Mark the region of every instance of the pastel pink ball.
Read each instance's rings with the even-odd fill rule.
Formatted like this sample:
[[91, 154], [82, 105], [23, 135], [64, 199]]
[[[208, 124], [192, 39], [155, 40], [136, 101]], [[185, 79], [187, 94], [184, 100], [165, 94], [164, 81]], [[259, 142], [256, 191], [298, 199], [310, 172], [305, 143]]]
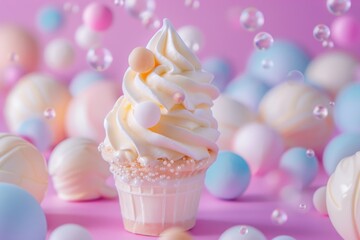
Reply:
[[323, 215], [327, 215], [328, 214], [326, 204], [326, 186], [322, 186], [315, 191], [313, 195], [313, 204], [315, 208], [319, 213]]
[[150, 128], [154, 126], [159, 122], [161, 115], [160, 109], [158, 105], [157, 106], [154, 102], [148, 101], [146, 102], [142, 102], [138, 104], [135, 105], [134, 110], [134, 116], [139, 125], [140, 125], [145, 128]]
[[109, 28], [111, 25], [113, 21], [113, 15], [111, 9], [105, 5], [100, 3], [94, 2], [93, 2], [86, 7], [83, 13], [83, 20], [84, 24], [88, 26], [91, 29], [97, 31], [103, 31]]
[[351, 16], [347, 15], [336, 18], [334, 20], [331, 26], [331, 32], [332, 38], [335, 42], [335, 43], [341, 47], [350, 47], [354, 46], [359, 43], [360, 37], [360, 24], [357, 20], [357, 19]]

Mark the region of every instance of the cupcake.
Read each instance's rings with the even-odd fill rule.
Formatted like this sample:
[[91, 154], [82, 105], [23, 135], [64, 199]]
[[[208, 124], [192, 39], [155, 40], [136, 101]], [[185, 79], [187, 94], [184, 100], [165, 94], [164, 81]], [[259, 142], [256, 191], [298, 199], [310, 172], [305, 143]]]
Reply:
[[219, 93], [216, 87], [211, 84], [213, 76], [203, 70], [197, 57], [186, 46], [169, 21], [165, 19], [163, 26], [148, 43], [147, 48], [135, 48], [129, 57], [129, 68], [124, 75], [123, 84], [123, 96], [118, 99], [113, 108], [106, 117], [104, 122], [106, 134], [105, 141], [99, 146], [103, 157], [110, 165], [110, 169], [114, 176], [119, 196], [121, 211], [125, 229], [131, 232], [146, 235], [157, 236], [166, 229], [175, 226], [187, 230], [192, 228], [195, 224], [197, 211], [206, 171], [216, 158], [218, 150], [216, 143], [219, 135], [216, 121], [212, 114], [211, 108], [214, 100]]

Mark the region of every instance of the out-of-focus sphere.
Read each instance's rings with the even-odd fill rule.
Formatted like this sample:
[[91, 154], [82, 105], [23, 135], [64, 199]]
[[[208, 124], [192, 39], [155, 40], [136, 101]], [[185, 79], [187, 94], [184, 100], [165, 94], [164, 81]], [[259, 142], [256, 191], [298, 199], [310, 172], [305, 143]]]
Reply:
[[104, 71], [110, 67], [113, 61], [113, 58], [111, 53], [108, 49], [100, 47], [98, 48], [92, 48], [88, 50], [87, 55], [87, 61], [91, 68], [92, 67], [94, 70], [99, 71]]
[[191, 240], [193, 239], [190, 234], [183, 230], [183, 229], [177, 227], [174, 227], [167, 229], [163, 232], [160, 235], [160, 236], [159, 240]]
[[13, 132], [17, 131], [23, 122], [31, 118], [38, 118], [36, 117], [44, 118], [43, 114], [45, 109], [52, 108], [56, 111], [56, 117], [47, 121], [47, 123], [50, 127], [52, 134], [52, 139], [51, 143], [54, 144], [62, 140], [65, 136], [65, 115], [68, 103], [71, 97], [66, 87], [51, 77], [42, 73], [33, 73], [24, 76], [19, 82], [11, 91], [8, 96], [5, 105], [4, 113], [9, 130]]
[[75, 40], [78, 45], [84, 49], [87, 49], [99, 47], [101, 42], [101, 37], [99, 33], [95, 31], [94, 31], [87, 26], [85, 25], [81, 25], [76, 31], [75, 36]]
[[289, 81], [272, 88], [263, 98], [259, 107], [260, 118], [266, 123], [278, 131], [284, 140], [286, 147], [295, 147], [299, 146], [312, 149], [317, 153], [321, 153], [323, 149], [332, 136], [333, 134], [334, 126], [331, 114], [323, 119], [317, 119], [313, 114], [314, 106], [319, 105], [327, 106], [331, 100], [326, 95], [321, 92], [302, 82], [294, 81]]
[[294, 147], [286, 151], [281, 157], [280, 164], [280, 168], [292, 174], [300, 183], [302, 188], [308, 187], [315, 178], [318, 172], [319, 166], [316, 156], [309, 156], [307, 153], [307, 149], [298, 147]]
[[296, 239], [290, 236], [286, 235], [280, 235], [282, 236], [278, 236], [272, 239], [273, 240], [296, 240]]
[[360, 123], [359, 125], [360, 119], [360, 83], [354, 83], [341, 90], [337, 96], [336, 100], [336, 104], [334, 110], [334, 114], [335, 122], [337, 126], [340, 131], [345, 132], [360, 133]]
[[360, 229], [359, 216], [360, 213], [357, 208], [359, 205], [359, 190], [358, 186], [360, 174], [360, 154], [358, 151], [355, 155], [342, 159], [336, 168], [335, 172], [331, 175], [327, 183], [326, 202], [328, 214], [332, 224], [342, 238], [348, 240], [357, 240]]
[[83, 71], [75, 75], [75, 76], [70, 83], [69, 87], [70, 93], [74, 96], [78, 95], [88, 87], [92, 85], [92, 84], [105, 79], [105, 76], [101, 73], [96, 71], [92, 71], [86, 70], [88, 71]]
[[265, 32], [259, 32], [254, 38], [253, 42], [255, 47], [259, 50], [266, 50], [271, 47], [274, 41], [272, 36], [269, 33]]
[[337, 45], [345, 48], [352, 47], [356, 46], [360, 39], [360, 22], [355, 18], [354, 17], [345, 15], [334, 19], [331, 26], [332, 35], [332, 39], [334, 40]]
[[39, 49], [37, 41], [34, 36], [30, 34], [27, 30], [20, 26], [14, 25], [1, 25], [0, 28], [0, 77], [3, 70], [10, 65], [14, 63], [10, 61], [11, 54], [15, 53], [18, 57], [16, 63], [23, 68], [25, 72], [29, 72], [33, 71], [37, 68], [39, 60]]
[[51, 234], [49, 238], [49, 240], [93, 240], [93, 238], [89, 232], [88, 230], [81, 226], [76, 224], [65, 224], [56, 228]]
[[238, 225], [230, 228], [223, 232], [220, 237], [219, 240], [266, 240], [266, 238], [262, 232], [261, 232], [257, 229], [253, 227], [245, 225]]
[[39, 202], [43, 201], [48, 185], [48, 173], [44, 158], [42, 155], [34, 146], [23, 139], [17, 136], [2, 133], [0, 136], [0, 182], [14, 184], [26, 190]]
[[179, 35], [184, 42], [189, 48], [195, 52], [199, 51], [202, 47], [203, 46], [204, 38], [203, 34], [197, 27], [193, 26], [189, 25], [191, 26], [184, 26], [178, 29], [177, 31]]
[[83, 12], [83, 23], [91, 29], [99, 32], [107, 30], [112, 24], [113, 20], [113, 14], [110, 8], [102, 3], [94, 2], [86, 6], [86, 7]]
[[24, 239], [33, 240], [46, 240], [47, 224], [44, 212], [38, 202], [27, 192], [15, 185], [4, 183], [0, 183], [0, 221], [1, 225], [0, 232], [1, 239], [12, 240], [26, 240]]
[[50, 42], [46, 47], [44, 53], [44, 59], [47, 65], [51, 68], [57, 70], [63, 70], [69, 68], [74, 63], [75, 59], [75, 53], [74, 49], [72, 45], [68, 40], [64, 39], [55, 39]]
[[[301, 72], [304, 72], [308, 64], [310, 59], [307, 53], [302, 49], [298, 46], [291, 42], [279, 40], [276, 40], [268, 50], [264, 51], [254, 51], [250, 57], [248, 61], [247, 66], [248, 73], [267, 84], [271, 86], [275, 85], [287, 80], [287, 76], [289, 72], [295, 69]], [[273, 66], [270, 68], [264, 68], [262, 63], [265, 59], [269, 59], [273, 62]]]
[[159, 106], [153, 102], [149, 101], [145, 101], [135, 105], [134, 110], [134, 117], [139, 125], [143, 127], [144, 128], [150, 128], [156, 125], [159, 121], [161, 116], [161, 112]]
[[329, 176], [335, 171], [336, 167], [341, 160], [346, 157], [353, 155], [360, 150], [360, 133], [353, 133], [344, 133], [339, 135], [335, 137], [329, 142], [324, 150], [323, 157], [323, 164], [325, 171]]
[[140, 73], [144, 73], [148, 72], [154, 68], [155, 66], [155, 58], [153, 52], [143, 47], [138, 47], [134, 49], [133, 49], [129, 55], [128, 59], [128, 63], [131, 69], [136, 72]]
[[248, 30], [249, 31], [253, 31], [257, 30], [263, 26], [264, 22], [264, 16], [262, 12], [257, 9], [253, 7], [250, 7], [243, 10], [240, 16], [240, 23], [244, 29]]
[[258, 111], [258, 106], [261, 100], [270, 88], [268, 85], [260, 81], [249, 75], [241, 75], [230, 82], [223, 93], [242, 103], [255, 113]]
[[106, 180], [111, 176], [107, 163], [103, 160], [98, 148], [98, 143], [89, 139], [83, 138], [68, 138], [56, 146], [51, 155], [49, 161], [49, 172], [52, 178], [56, 192], [60, 198], [69, 201], [81, 201], [97, 199], [103, 197], [112, 198], [117, 196], [117, 191], [106, 184]]
[[250, 123], [240, 128], [235, 134], [233, 141], [233, 148], [234, 152], [245, 158], [250, 167], [252, 174], [257, 175], [262, 175], [268, 172], [277, 168], [279, 163], [280, 157], [284, 150], [283, 142], [280, 135], [276, 131], [269, 127], [263, 124], [257, 123]]
[[350, 9], [351, 5], [351, 0], [327, 0], [327, 7], [329, 12], [337, 16], [341, 15], [345, 13]]
[[142, 20], [147, 16], [152, 15], [155, 10], [156, 6], [156, 4], [155, 0], [125, 0], [124, 2], [124, 6], [127, 12], [128, 13], [132, 16], [141, 20]]
[[[83, 137], [91, 139], [99, 143], [105, 138], [105, 133], [103, 125], [104, 119], [109, 111], [111, 110], [114, 104], [121, 94], [120, 86], [114, 82], [110, 81], [98, 81], [93, 83], [73, 98], [69, 104], [66, 117], [66, 128], [68, 136], [73, 137]], [[101, 98], [97, 97], [101, 95]]]
[[202, 65], [205, 70], [213, 74], [215, 79], [211, 82], [221, 91], [223, 91], [226, 86], [230, 81], [231, 79], [232, 69], [230, 63], [226, 60], [221, 58], [213, 57], [206, 60], [202, 62], [204, 63]]
[[217, 144], [221, 150], [232, 150], [232, 143], [234, 135], [237, 129], [250, 122], [255, 119], [255, 114], [251, 111], [243, 104], [223, 94], [215, 100], [212, 109], [213, 114], [218, 123], [218, 128], [220, 135]]
[[37, 24], [40, 29], [41, 30], [45, 32], [53, 32], [59, 29], [63, 26], [64, 20], [64, 18], [62, 10], [54, 6], [46, 6], [39, 10], [37, 17]]
[[319, 188], [314, 192], [313, 197], [313, 203], [314, 207], [319, 213], [323, 215], [327, 215], [326, 200], [326, 186], [324, 186]]
[[323, 41], [327, 40], [330, 36], [330, 30], [328, 26], [323, 24], [320, 24], [316, 25], [313, 31], [313, 35], [315, 39], [322, 42]]
[[334, 98], [341, 89], [354, 80], [354, 72], [359, 63], [357, 59], [350, 55], [344, 52], [336, 51], [332, 51], [330, 52], [326, 52], [320, 55], [313, 59], [306, 70], [306, 76], [309, 82], [320, 87], [324, 89]]

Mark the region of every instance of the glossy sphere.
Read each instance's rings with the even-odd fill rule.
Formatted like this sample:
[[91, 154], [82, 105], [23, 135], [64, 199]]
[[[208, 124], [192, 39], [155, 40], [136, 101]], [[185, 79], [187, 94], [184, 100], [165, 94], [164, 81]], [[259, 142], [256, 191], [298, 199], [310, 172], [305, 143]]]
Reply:
[[113, 58], [111, 53], [108, 49], [100, 47], [98, 48], [92, 48], [88, 50], [86, 58], [89, 65], [95, 70], [100, 71], [104, 71], [110, 67], [113, 61]]
[[76, 224], [65, 224], [56, 228], [51, 234], [49, 238], [49, 240], [93, 240], [92, 236], [91, 235], [88, 230], [81, 226]]
[[351, 5], [351, 0], [327, 0], [327, 7], [329, 12], [337, 16], [341, 15], [345, 13], [350, 9]]
[[282, 140], [278, 133], [271, 128], [263, 124], [257, 123], [251, 123], [244, 126], [238, 130], [235, 134], [233, 142], [233, 146], [234, 152], [245, 158], [251, 169], [252, 174], [262, 175], [278, 167], [280, 157], [284, 150], [284, 148]]
[[95, 31], [103, 31], [107, 29], [112, 25], [113, 19], [113, 14], [110, 8], [105, 5], [101, 3], [93, 2], [86, 7], [83, 13], [83, 21], [86, 26]]
[[280, 162], [280, 168], [287, 171], [293, 175], [300, 183], [303, 188], [307, 187], [315, 178], [317, 174], [319, 167], [318, 161], [315, 156], [309, 157], [306, 152], [308, 151], [304, 148], [297, 147], [287, 150], [282, 156]]
[[63, 24], [64, 20], [63, 12], [58, 8], [54, 6], [48, 6], [41, 9], [40, 10], [37, 17], [37, 24], [40, 29], [45, 32], [53, 32], [61, 28]]
[[250, 181], [251, 175], [249, 167], [245, 160], [240, 156], [232, 152], [228, 151], [220, 151], [217, 158], [215, 162], [211, 165], [206, 174], [205, 181], [205, 185], [209, 192], [216, 197], [227, 200], [236, 199], [244, 193], [248, 186]]
[[211, 82], [221, 91], [223, 91], [226, 86], [230, 81], [231, 79], [232, 69], [230, 63], [225, 59], [214, 57], [212, 58], [206, 59], [203, 63], [203, 68], [214, 75], [214, 80]]
[[142, 47], [138, 47], [134, 49], [133, 49], [129, 56], [128, 61], [130, 68], [134, 71], [139, 73], [143, 73], [148, 72], [155, 67], [155, 59], [154, 55], [151, 51], [146, 48]]
[[70, 93], [74, 96], [78, 95], [79, 94], [94, 83], [98, 82], [106, 78], [105, 77], [103, 74], [102, 74], [96, 71], [83, 71], [74, 76], [69, 86]]
[[38, 203], [29, 193], [18, 187], [12, 184], [0, 183], [0, 235], [2, 239], [13, 240], [22, 240], [27, 239], [46, 240], [47, 225], [45, 215], [42, 209]]
[[360, 151], [360, 133], [344, 133], [337, 136], [330, 141], [327, 145], [324, 151], [323, 156], [323, 165], [326, 172], [329, 176], [335, 171], [336, 167], [341, 160], [346, 157], [350, 156], [354, 154], [358, 151]]
[[250, 7], [243, 10], [240, 16], [240, 22], [243, 28], [249, 31], [254, 31], [262, 27], [264, 23], [264, 16], [262, 12], [255, 8], [251, 7]]
[[185, 231], [182, 229], [177, 227], [173, 227], [173, 228], [168, 229], [161, 233], [159, 240], [191, 240], [193, 239], [190, 234]]
[[345, 48], [352, 47], [356, 46], [360, 39], [360, 22], [355, 18], [351, 16], [340, 16], [342, 17], [335, 18], [331, 26], [332, 35], [332, 39], [334, 40], [337, 45]]
[[147, 101], [148, 102], [143, 102], [135, 105], [134, 110], [134, 116], [138, 124], [144, 128], [150, 128], [156, 125], [159, 122], [161, 115], [160, 107], [153, 102]]
[[220, 236], [219, 240], [266, 240], [266, 238], [263, 233], [259, 231], [259, 230], [253, 227], [244, 225], [237, 225], [239, 226], [234, 226], [228, 229], [224, 232]]
[[74, 49], [72, 45], [68, 40], [64, 39], [55, 39], [48, 44], [45, 49], [44, 55], [44, 59], [47, 65], [51, 68], [57, 70], [63, 70], [69, 68], [74, 63], [75, 59], [75, 54]]
[[259, 32], [254, 38], [253, 42], [255, 47], [259, 50], [265, 50], [271, 47], [274, 41], [272, 36], [269, 33], [265, 32]]
[[315, 208], [319, 213], [323, 215], [327, 215], [326, 200], [326, 186], [324, 186], [319, 188], [314, 192], [313, 197], [313, 204]]

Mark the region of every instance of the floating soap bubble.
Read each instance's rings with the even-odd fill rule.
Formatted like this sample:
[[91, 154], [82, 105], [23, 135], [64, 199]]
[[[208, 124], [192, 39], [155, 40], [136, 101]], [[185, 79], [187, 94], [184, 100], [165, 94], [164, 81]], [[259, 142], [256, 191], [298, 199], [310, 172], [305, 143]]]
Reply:
[[270, 59], [263, 59], [261, 62], [262, 67], [265, 69], [269, 69], [273, 67], [274, 66], [274, 62]]
[[117, 6], [124, 6], [125, 4], [125, 0], [114, 0], [114, 4]]
[[318, 106], [315, 106], [313, 110], [313, 114], [316, 118], [321, 119], [323, 119], [327, 117], [328, 115], [328, 109], [325, 107], [321, 105], [316, 105]]
[[323, 24], [319, 24], [314, 27], [313, 34], [314, 38], [319, 41], [323, 41], [327, 40], [330, 36], [330, 30], [328, 26]]
[[304, 211], [305, 210], [307, 209], [307, 205], [304, 203], [300, 203], [299, 205], [299, 209]]
[[310, 149], [307, 149], [306, 152], [307, 157], [312, 158], [316, 155], [315, 154], [314, 150]]
[[303, 73], [297, 70], [293, 70], [289, 72], [287, 76], [287, 80], [294, 81], [304, 81], [304, 77]]
[[87, 61], [90, 66], [94, 69], [98, 71], [103, 71], [107, 69], [112, 64], [113, 58], [111, 53], [108, 49], [104, 48], [92, 48], [88, 50], [87, 55]]
[[200, 1], [196, 0], [185, 0], [185, 5], [186, 7], [190, 7], [194, 9], [198, 9], [200, 6]]
[[351, 5], [351, 0], [327, 0], [327, 8], [329, 12], [337, 16], [341, 15], [345, 13], [350, 9]]
[[247, 227], [245, 226], [241, 226], [239, 231], [240, 233], [240, 235], [244, 235], [248, 234], [248, 230], [249, 231]]
[[257, 9], [253, 7], [250, 7], [243, 10], [240, 16], [240, 22], [243, 27], [247, 30], [250, 31], [254, 31], [258, 29], [263, 26], [264, 22], [264, 16], [262, 12]]
[[322, 42], [322, 46], [325, 48], [333, 48], [334, 46], [334, 45], [333, 41], [330, 40], [326, 40]]
[[269, 48], [270, 48], [274, 41], [272, 36], [268, 33], [266, 32], [261, 32], [255, 35], [253, 42], [254, 42], [254, 46], [259, 50], [265, 50]]
[[130, 15], [134, 17], [142, 20], [145, 16], [150, 14], [154, 13], [156, 6], [155, 1], [153, 0], [127, 0], [124, 2], [124, 6], [127, 11]]
[[54, 108], [48, 108], [44, 110], [43, 114], [46, 119], [52, 119], [56, 117], [56, 112]]
[[332, 108], [333, 107], [335, 106], [335, 102], [334, 101], [330, 101], [329, 104]]
[[277, 209], [273, 210], [273, 211], [271, 215], [271, 220], [275, 223], [281, 225], [285, 223], [288, 219], [287, 213], [284, 211], [280, 209]]
[[65, 12], [74, 13], [78, 13], [80, 9], [79, 5], [69, 2], [65, 2], [67, 3], [64, 3], [63, 8]]
[[157, 29], [161, 26], [161, 22], [159, 18], [151, 12], [147, 12], [145, 13], [144, 13], [141, 19], [143, 26], [144, 26], [148, 29]]

